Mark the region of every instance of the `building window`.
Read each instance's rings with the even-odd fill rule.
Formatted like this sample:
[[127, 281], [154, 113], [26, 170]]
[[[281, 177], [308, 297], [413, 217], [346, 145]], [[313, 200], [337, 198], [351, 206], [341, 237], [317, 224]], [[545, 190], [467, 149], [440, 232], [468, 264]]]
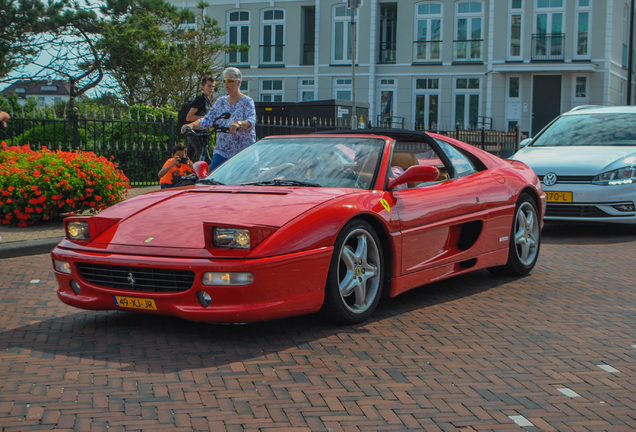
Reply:
[[42, 85], [41, 88], [42, 91], [57, 91], [58, 87], [57, 85]]
[[623, 19], [623, 38], [622, 51], [622, 67], [627, 69], [628, 53], [628, 24], [629, 10], [629, 6], [626, 4], [624, 8]]
[[563, 25], [564, 7], [563, 0], [536, 0], [535, 23], [533, 41], [533, 60], [563, 60]]
[[16, 87], [15, 90], [16, 93], [22, 93], [22, 94], [26, 93], [26, 88], [24, 87]]
[[262, 11], [261, 32], [260, 61], [262, 65], [284, 65], [285, 61], [284, 49], [285, 47], [285, 11], [280, 9], [272, 9]]
[[42, 96], [38, 97], [37, 96], [38, 104], [42, 104], [43, 106], [46, 102], [45, 97], [40, 97]]
[[590, 23], [591, 9], [590, 0], [576, 0], [576, 35], [575, 58], [590, 58], [588, 43], [590, 39]]
[[456, 78], [454, 89], [454, 123], [461, 128], [476, 127], [478, 121], [478, 117], [480, 113], [480, 78]]
[[510, 132], [516, 132], [516, 125], [520, 122], [521, 116], [521, 77], [517, 76], [509, 76], [507, 82], [506, 104], [505, 109], [505, 113], [507, 129]]
[[621, 80], [620, 85], [620, 98], [619, 105], [622, 106], [625, 104], [625, 83], [627, 83], [623, 80]]
[[314, 79], [299, 79], [299, 101], [302, 102], [311, 101], [315, 100]]
[[261, 80], [261, 84], [260, 99], [261, 102], [283, 102], [283, 80]]
[[442, 39], [442, 21], [443, 5], [440, 3], [434, 3], [428, 2], [415, 5], [415, 26], [414, 55], [413, 62], [441, 61]]
[[245, 94], [249, 92], [249, 82], [245, 80], [245, 77], [242, 78], [240, 85], [240, 91]]
[[582, 76], [573, 76], [573, 87], [572, 108], [580, 105], [587, 105], [589, 102], [588, 82], [588, 78], [587, 74]]
[[315, 45], [315, 6], [302, 6], [301, 9], [301, 41], [300, 41], [302, 50], [301, 55], [301, 65], [314, 65]]
[[471, 61], [469, 62], [483, 61], [483, 39], [482, 32], [483, 8], [481, 2], [467, 1], [456, 4], [456, 28], [453, 55], [453, 62], [460, 62]]
[[396, 79], [392, 78], [378, 78], [378, 90], [376, 104], [376, 112], [378, 113], [376, 122], [378, 127], [394, 127], [394, 118], [396, 104], [397, 84]]
[[[351, 62], [351, 53], [352, 49], [351, 40], [351, 29], [350, 25], [351, 19], [351, 9], [349, 9], [344, 5], [340, 5], [332, 7], [332, 63], [334, 64]], [[356, 38], [358, 34], [358, 25], [356, 25]], [[358, 23], [358, 16], [355, 17], [355, 22]]]
[[513, 60], [519, 60], [522, 58], [521, 49], [522, 21], [522, 0], [511, 0], [510, 6], [509, 21], [510, 25], [509, 30], [509, 44], [508, 59]]
[[587, 98], [587, 79], [584, 75], [580, 77], [576, 77], [575, 80], [575, 97], [578, 98]]
[[380, 44], [379, 63], [394, 64], [396, 61], [396, 45], [397, 23], [397, 3], [390, 4], [380, 4], [380, 27], [379, 31], [380, 35]]
[[352, 98], [351, 94], [352, 84], [352, 78], [336, 78], [334, 81], [334, 98], [344, 100], [351, 100]]
[[[227, 29], [228, 41], [229, 44], [234, 44], [239, 46], [244, 43], [249, 45], [250, 29], [250, 13], [247, 11], [233, 11], [228, 13], [228, 25]], [[228, 53], [227, 62], [230, 64], [249, 64], [249, 52], [243, 52], [231, 51]]]
[[415, 129], [420, 130], [436, 131], [438, 127], [439, 121], [440, 78], [416, 78], [415, 83], [414, 100], [415, 112], [414, 118], [415, 122]]

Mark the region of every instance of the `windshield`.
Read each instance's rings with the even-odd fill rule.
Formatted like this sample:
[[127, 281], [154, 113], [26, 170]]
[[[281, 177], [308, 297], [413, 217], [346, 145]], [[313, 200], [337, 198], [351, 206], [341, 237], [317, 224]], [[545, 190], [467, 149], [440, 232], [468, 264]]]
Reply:
[[632, 114], [609, 113], [605, 114], [582, 114], [562, 116], [540, 135], [534, 141], [530, 146], [605, 146], [636, 145], [636, 115]]
[[298, 186], [343, 187], [348, 188], [369, 189], [375, 176], [384, 147], [385, 141], [380, 138], [318, 137], [305, 136], [297, 137], [264, 139], [247, 148], [226, 162], [210, 174], [204, 182], [210, 183], [217, 182], [226, 185]]

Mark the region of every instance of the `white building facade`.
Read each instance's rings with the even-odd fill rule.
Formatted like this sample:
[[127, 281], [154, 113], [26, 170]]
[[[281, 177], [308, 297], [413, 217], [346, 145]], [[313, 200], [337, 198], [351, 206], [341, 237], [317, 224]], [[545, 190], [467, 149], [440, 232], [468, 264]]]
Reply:
[[[363, 0], [356, 14], [356, 103], [369, 103], [369, 119], [374, 124], [385, 119], [402, 119], [407, 128], [432, 130], [485, 125], [498, 130], [509, 130], [519, 123], [521, 130], [533, 135], [560, 113], [582, 104], [625, 105], [627, 95], [627, 74], [630, 0], [489, 0], [397, 1]], [[228, 53], [226, 62], [243, 70], [244, 91], [256, 101], [289, 102], [329, 99], [351, 99], [352, 85], [350, 10], [344, 0], [293, 1], [289, 0], [245, 0], [225, 1], [213, 0], [205, 12], [227, 30], [227, 43], [247, 43], [251, 48], [248, 53]], [[176, 6], [195, 8], [195, 1], [172, 0]]]

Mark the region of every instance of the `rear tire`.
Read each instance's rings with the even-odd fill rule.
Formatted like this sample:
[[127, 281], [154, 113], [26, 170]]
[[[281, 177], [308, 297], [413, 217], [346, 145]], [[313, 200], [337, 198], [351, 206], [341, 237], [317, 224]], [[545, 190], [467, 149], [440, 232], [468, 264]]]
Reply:
[[541, 236], [540, 221], [536, 204], [532, 197], [526, 193], [522, 193], [517, 202], [509, 242], [509, 254], [507, 263], [503, 266], [495, 267], [488, 269], [492, 273], [498, 275], [521, 276], [527, 275], [534, 267], [538, 258], [539, 253]]
[[346, 224], [338, 236], [335, 243], [325, 290], [325, 298], [320, 314], [327, 320], [341, 324], [352, 324], [364, 321], [373, 313], [379, 302], [383, 288], [384, 272], [384, 260], [379, 238], [370, 224], [362, 220], [353, 220]]

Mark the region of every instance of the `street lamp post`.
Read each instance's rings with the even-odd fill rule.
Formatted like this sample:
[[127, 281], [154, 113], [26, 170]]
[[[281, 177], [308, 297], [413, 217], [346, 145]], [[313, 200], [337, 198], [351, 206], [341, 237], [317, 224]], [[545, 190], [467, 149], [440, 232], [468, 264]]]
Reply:
[[351, 54], [352, 60], [352, 104], [351, 129], [357, 129], [358, 124], [356, 112], [356, 105], [355, 90], [356, 86], [355, 73], [356, 51], [355, 24], [355, 15], [356, 9], [361, 7], [361, 0], [348, 0], [348, 7], [351, 11], [351, 44], [352, 50]]

